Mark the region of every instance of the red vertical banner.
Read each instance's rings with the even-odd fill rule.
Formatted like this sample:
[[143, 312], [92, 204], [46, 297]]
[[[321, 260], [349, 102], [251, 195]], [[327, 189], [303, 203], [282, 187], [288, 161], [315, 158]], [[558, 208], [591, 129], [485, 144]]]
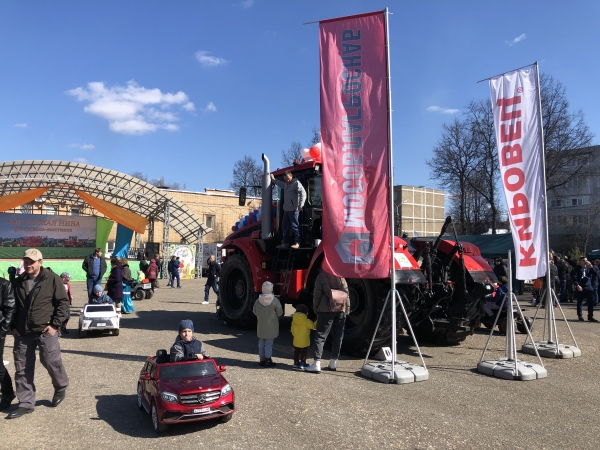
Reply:
[[389, 168], [387, 62], [385, 19], [383, 11], [320, 22], [320, 100], [323, 171], [323, 218], [324, 270], [338, 276], [352, 278], [387, 278], [390, 272]]

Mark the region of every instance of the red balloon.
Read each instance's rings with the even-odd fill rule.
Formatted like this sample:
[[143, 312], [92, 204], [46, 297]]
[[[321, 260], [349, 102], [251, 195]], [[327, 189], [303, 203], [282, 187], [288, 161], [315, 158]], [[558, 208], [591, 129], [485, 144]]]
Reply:
[[321, 154], [321, 150], [316, 146], [314, 146], [310, 148], [309, 153], [310, 157], [314, 158], [312, 159], [317, 159], [319, 158]]

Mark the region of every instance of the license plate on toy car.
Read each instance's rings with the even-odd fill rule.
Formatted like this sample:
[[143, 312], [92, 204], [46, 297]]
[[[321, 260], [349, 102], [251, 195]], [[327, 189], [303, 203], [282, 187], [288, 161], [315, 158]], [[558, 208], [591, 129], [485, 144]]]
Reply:
[[96, 326], [101, 327], [105, 327], [106, 325], [106, 323], [97, 323]]
[[150, 289], [151, 287], [151, 283], [144, 283], [143, 285], [143, 289]]
[[211, 411], [211, 407], [204, 407], [206, 408], [201, 408], [193, 409], [193, 413], [204, 413], [209, 412]]

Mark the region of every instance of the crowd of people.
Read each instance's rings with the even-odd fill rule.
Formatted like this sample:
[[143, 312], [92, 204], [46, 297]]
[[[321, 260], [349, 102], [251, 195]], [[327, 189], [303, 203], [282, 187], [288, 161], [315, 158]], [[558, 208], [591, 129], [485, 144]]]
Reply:
[[[577, 259], [572, 258], [568, 255], [562, 255], [558, 253], [549, 253], [550, 287], [560, 303], [577, 303], [577, 313], [579, 321], [585, 321], [583, 314], [583, 306], [587, 306], [587, 321], [592, 322], [598, 322], [593, 315], [594, 307], [598, 305], [600, 296], [600, 260], [589, 261], [584, 255]], [[545, 297], [541, 294], [545, 292], [547, 276], [545, 276], [533, 281], [533, 291], [531, 303], [533, 307], [541, 301], [541, 307], [545, 307]], [[494, 272], [498, 279], [508, 276], [507, 269], [501, 258], [494, 258]], [[518, 294], [523, 294], [516, 289], [512, 289]]]

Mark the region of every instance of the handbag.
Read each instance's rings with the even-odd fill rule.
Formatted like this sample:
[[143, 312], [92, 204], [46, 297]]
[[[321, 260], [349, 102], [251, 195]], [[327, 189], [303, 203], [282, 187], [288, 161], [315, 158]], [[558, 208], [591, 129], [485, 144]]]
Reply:
[[348, 294], [345, 290], [339, 289], [331, 289], [331, 296], [329, 300], [329, 308], [331, 312], [345, 312], [348, 298]]

